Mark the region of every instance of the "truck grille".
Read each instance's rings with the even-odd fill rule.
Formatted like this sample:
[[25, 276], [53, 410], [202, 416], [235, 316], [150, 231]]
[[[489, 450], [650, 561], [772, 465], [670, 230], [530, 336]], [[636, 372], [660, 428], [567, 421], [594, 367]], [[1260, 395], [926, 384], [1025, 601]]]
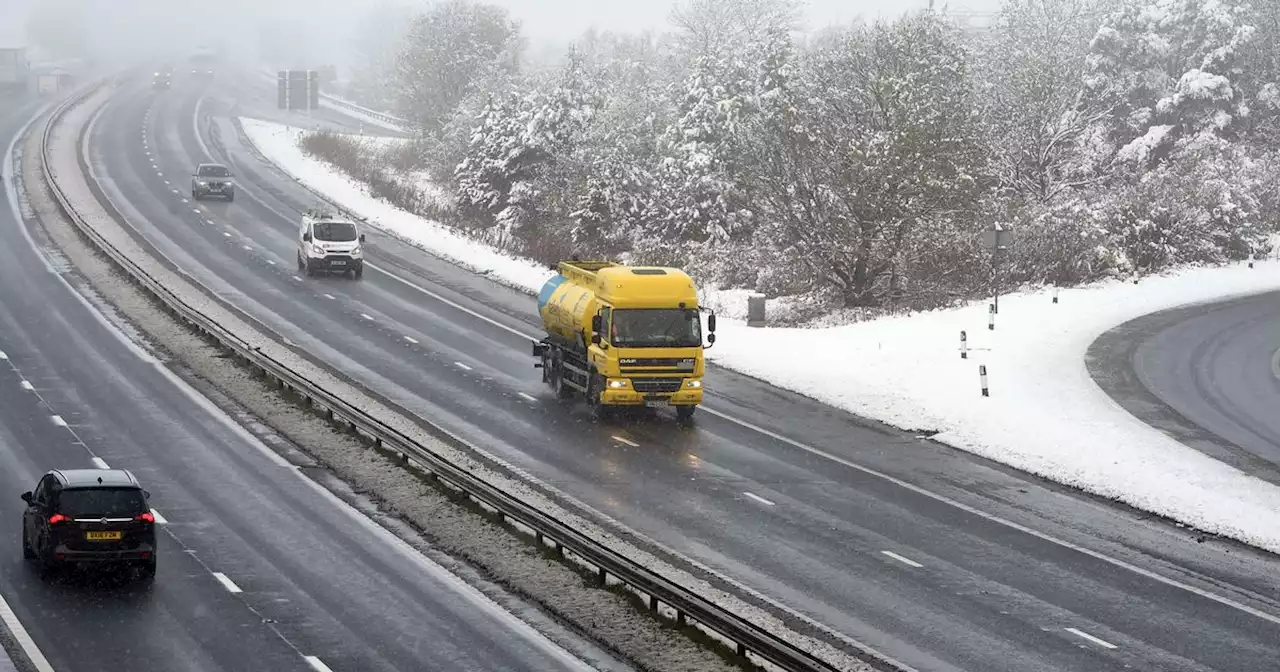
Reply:
[[664, 372], [683, 372], [692, 373], [695, 366], [695, 360], [691, 358], [623, 358], [620, 362], [620, 370], [625, 373]]
[[640, 393], [648, 394], [657, 393], [673, 393], [679, 391], [683, 384], [683, 379], [649, 378], [633, 379], [632, 384], [634, 390]]

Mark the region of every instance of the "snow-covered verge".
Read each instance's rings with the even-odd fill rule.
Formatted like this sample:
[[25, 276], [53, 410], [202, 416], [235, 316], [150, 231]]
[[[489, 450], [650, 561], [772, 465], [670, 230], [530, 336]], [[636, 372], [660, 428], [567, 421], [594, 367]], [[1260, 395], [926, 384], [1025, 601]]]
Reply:
[[299, 139], [305, 134], [306, 130], [249, 118], [241, 118], [240, 122], [251, 143], [269, 160], [298, 179], [309, 188], [328, 197], [334, 204], [368, 219], [371, 224], [388, 233], [474, 271], [486, 274], [504, 284], [521, 290], [536, 291], [553, 273], [547, 266], [528, 260], [513, 258], [439, 223], [424, 219], [370, 195], [368, 189], [319, 160], [305, 154], [298, 146]]
[[[1115, 281], [1062, 290], [1057, 305], [1046, 290], [1002, 296], [995, 331], [989, 331], [986, 303], [821, 329], [750, 328], [738, 319], [722, 319], [717, 344], [708, 354], [714, 362], [844, 409], [906, 429], [937, 432], [934, 439], [1023, 470], [1275, 552], [1280, 552], [1280, 489], [1181, 444], [1134, 418], [1108, 397], [1089, 377], [1083, 358], [1090, 343], [1108, 329], [1136, 317], [1164, 309], [1280, 288], [1280, 261], [1262, 261], [1251, 270], [1243, 264], [1217, 268], [1192, 268], [1145, 279], [1136, 285]], [[264, 156], [334, 202], [426, 250], [474, 269], [487, 270], [513, 287], [535, 292], [550, 272], [542, 265], [508, 256], [378, 200], [331, 167], [302, 153], [293, 134], [277, 125], [245, 119], [244, 128]], [[980, 396], [979, 365], [987, 366], [991, 397]], [[713, 298], [720, 303], [745, 301], [745, 294], [725, 292]], [[968, 335], [969, 358], [960, 358], [960, 331]]]

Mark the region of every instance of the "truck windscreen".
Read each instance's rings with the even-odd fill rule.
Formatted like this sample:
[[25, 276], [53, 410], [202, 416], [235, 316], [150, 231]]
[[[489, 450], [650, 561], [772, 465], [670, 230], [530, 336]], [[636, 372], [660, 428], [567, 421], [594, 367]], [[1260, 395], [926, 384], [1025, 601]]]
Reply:
[[683, 309], [627, 309], [613, 311], [609, 342], [616, 347], [697, 347], [702, 346], [701, 323], [698, 311]]

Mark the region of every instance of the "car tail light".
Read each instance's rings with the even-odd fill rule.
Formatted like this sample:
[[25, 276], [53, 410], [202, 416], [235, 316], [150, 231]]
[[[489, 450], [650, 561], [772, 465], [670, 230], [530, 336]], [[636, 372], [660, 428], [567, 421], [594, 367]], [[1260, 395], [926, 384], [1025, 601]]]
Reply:
[[56, 524], [70, 520], [69, 518], [61, 514], [54, 514], [49, 518], [48, 523], [52, 525]]
[[155, 518], [153, 514], [149, 512], [144, 512], [136, 517], [135, 520], [139, 520], [148, 523], [155, 524]]

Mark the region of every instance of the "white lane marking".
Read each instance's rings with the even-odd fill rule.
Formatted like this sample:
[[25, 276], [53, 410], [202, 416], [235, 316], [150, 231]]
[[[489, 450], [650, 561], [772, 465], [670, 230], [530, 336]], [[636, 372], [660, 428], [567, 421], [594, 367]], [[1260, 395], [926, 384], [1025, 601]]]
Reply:
[[152, 514], [155, 519], [156, 524], [165, 525], [169, 522], [154, 508], [150, 510]]
[[517, 395], [527, 400], [532, 402], [536, 402], [538, 400], [533, 396], [523, 392], [519, 392]]
[[1065, 628], [1065, 630], [1082, 638], [1108, 649], [1118, 649], [1117, 645], [1112, 644], [1094, 636], [1075, 628]]
[[885, 550], [886, 551], [881, 551], [882, 554], [909, 566], [916, 568], [922, 568], [923, 565], [903, 556], [893, 552]]
[[276, 265], [277, 262], [273, 260], [269, 259], [268, 258], [267, 263], [270, 265]]
[[198, 208], [192, 208], [192, 211], [197, 214], [201, 212]]
[[233, 581], [224, 574], [220, 572], [212, 572], [213, 576], [231, 593], [236, 594], [243, 592]]
[[335, 296], [324, 292], [323, 296], [328, 299], [332, 300], [336, 300]]
[[38, 672], [54, 672], [54, 669], [45, 657], [9, 605], [0, 595], [0, 619], [18, 642], [24, 653]]
[[96, 468], [103, 470], [109, 470], [110, 468], [108, 464], [101, 458], [96, 456], [91, 459], [94, 464]]
[[323, 663], [318, 657], [312, 656], [304, 656], [304, 658], [309, 665], [317, 672], [332, 672], [332, 670]]
[[293, 280], [301, 282], [304, 279], [300, 276], [298, 276], [294, 275], [296, 276], [291, 276]]
[[8, 355], [2, 351], [0, 351], [0, 360], [8, 360]]
[[1189, 584], [1178, 581], [1105, 554], [1053, 536], [949, 498], [885, 473], [802, 443], [753, 424], [703, 406], [706, 412], [804, 451], [890, 483], [919, 495], [953, 507], [988, 521], [1031, 536], [1042, 541], [1073, 551], [1171, 587], [1182, 590], [1279, 626], [1280, 617]]
[[242, 248], [247, 251], [252, 251], [252, 247], [248, 245], [242, 245]]
[[404, 340], [412, 344], [417, 344], [420, 342], [419, 341], [410, 336], [404, 336]]
[[[185, 204], [189, 203], [189, 200], [186, 198], [184, 197], [180, 200]], [[175, 193], [181, 193], [176, 190], [175, 189]]]
[[639, 447], [639, 444], [626, 438], [614, 435], [611, 438], [616, 441], [623, 444], [633, 447]]
[[363, 313], [361, 313], [361, 317], [366, 320], [371, 321], [375, 320], [374, 319], [373, 317], [367, 314]]
[[166, 180], [164, 180], [164, 183], [169, 186], [171, 186], [171, 185], [170, 181]]
[[465, 364], [461, 362], [456, 362], [454, 363], [458, 368], [469, 371], [474, 369], [472, 367]]
[[64, 419], [59, 415], [51, 415], [51, 420], [55, 425], [63, 427], [67, 427], [68, 425]]
[[769, 500], [754, 494], [750, 492], [744, 492], [744, 495], [752, 499], [769, 506], [775, 506], [775, 503]]
[[229, 232], [224, 231], [223, 234], [226, 237], [231, 237], [231, 233]]
[[30, 382], [26, 380], [22, 380], [20, 384], [23, 389], [29, 391], [34, 391], [34, 387]]

